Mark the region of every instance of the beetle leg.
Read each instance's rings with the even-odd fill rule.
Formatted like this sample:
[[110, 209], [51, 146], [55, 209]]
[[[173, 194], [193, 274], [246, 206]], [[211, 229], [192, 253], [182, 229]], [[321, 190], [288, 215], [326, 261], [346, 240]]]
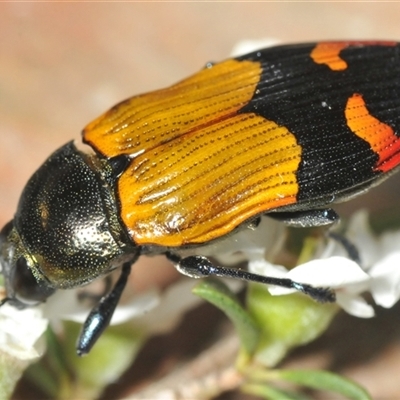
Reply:
[[347, 253], [348, 257], [353, 261], [361, 265], [361, 260], [358, 248], [346, 237], [339, 233], [331, 231], [327, 233], [329, 237], [336, 241], [337, 242], [344, 248]]
[[81, 356], [87, 354], [91, 349], [97, 340], [109, 324], [113, 314], [117, 306], [128, 279], [131, 269], [132, 262], [127, 262], [123, 264], [121, 274], [111, 292], [101, 298], [98, 304], [92, 309], [85, 322], [77, 342], [77, 354]]
[[276, 212], [265, 214], [268, 216], [277, 220], [281, 221], [287, 225], [291, 227], [300, 228], [306, 228], [324, 226], [333, 224], [340, 220], [338, 215], [333, 209], [327, 208], [329, 209], [319, 209], [299, 211], [285, 212]]
[[166, 255], [168, 259], [172, 262], [179, 272], [193, 278], [200, 278], [210, 276], [212, 275], [222, 277], [226, 277], [261, 283], [270, 285], [274, 285], [297, 290], [306, 294], [321, 303], [335, 301], [335, 294], [330, 288], [313, 287], [307, 284], [297, 282], [290, 279], [271, 277], [259, 275], [238, 269], [215, 266], [208, 258], [201, 256], [190, 256], [182, 258], [175, 254], [168, 252]]
[[111, 275], [106, 275], [104, 279], [103, 278], [104, 287], [99, 294], [95, 293], [91, 293], [89, 290], [85, 289], [78, 293], [78, 300], [81, 302], [88, 300], [92, 303], [90, 304], [98, 303], [101, 299], [104, 296], [108, 293], [109, 293], [112, 287], [112, 280]]

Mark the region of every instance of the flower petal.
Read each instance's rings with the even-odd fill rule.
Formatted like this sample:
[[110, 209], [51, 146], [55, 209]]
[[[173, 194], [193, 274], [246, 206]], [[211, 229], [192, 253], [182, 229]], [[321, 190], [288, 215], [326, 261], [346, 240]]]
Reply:
[[398, 251], [388, 255], [379, 262], [378, 262], [370, 269], [369, 273], [373, 279], [371, 283], [371, 292], [376, 304], [386, 308], [392, 307], [400, 298], [400, 270], [399, 266], [400, 262], [400, 252]]
[[[262, 217], [256, 229], [249, 228], [240, 230], [226, 238], [213, 242], [200, 248], [196, 253], [205, 256], [212, 256], [225, 265], [229, 265], [236, 264], [241, 261], [255, 260], [269, 258], [273, 258], [274, 254], [280, 251], [285, 235], [285, 226], [280, 222], [266, 217]], [[183, 250], [181, 253], [185, 254]]]
[[273, 264], [263, 259], [258, 259], [249, 261], [248, 266], [249, 271], [253, 273], [261, 275], [281, 278], [285, 278], [289, 271], [284, 267], [280, 265]]
[[384, 257], [385, 256], [389, 253], [396, 252], [399, 250], [400, 236], [400, 230], [396, 231], [390, 231], [383, 234], [380, 238], [381, 255]]
[[5, 303], [0, 309], [0, 350], [7, 353], [13, 357], [22, 360], [32, 360], [41, 356], [44, 350], [44, 348], [39, 341], [46, 329], [48, 321], [42, 317], [42, 311], [39, 307], [20, 310]]
[[[52, 296], [51, 300], [46, 303], [44, 307], [44, 315], [54, 323], [57, 319], [68, 320], [82, 323], [87, 319], [90, 309], [78, 301], [77, 290], [60, 290]], [[144, 314], [157, 307], [160, 301], [160, 295], [156, 289], [154, 289], [133, 297], [126, 303], [121, 303], [116, 309], [111, 320], [111, 325], [120, 324]]]
[[287, 277], [295, 281], [309, 284], [314, 286], [318, 286], [335, 288], [344, 287], [350, 285], [368, 282], [370, 278], [361, 268], [358, 264], [348, 258], [336, 256], [327, 259], [313, 260], [297, 267], [288, 272]]
[[161, 296], [156, 289], [148, 291], [142, 295], [134, 297], [129, 303], [120, 305], [116, 309], [114, 313], [111, 321], [111, 325], [121, 324], [131, 319], [136, 318], [156, 308], [159, 304], [161, 300]]
[[348, 293], [342, 292], [337, 292], [336, 297], [337, 303], [348, 313], [354, 316], [362, 318], [372, 318], [375, 314], [373, 307], [368, 304], [361, 296], [355, 296]]
[[363, 268], [366, 270], [375, 262], [379, 259], [380, 251], [378, 240], [371, 230], [368, 218], [368, 212], [365, 210], [359, 210], [351, 219], [346, 234], [349, 239], [356, 247], [358, 249]]

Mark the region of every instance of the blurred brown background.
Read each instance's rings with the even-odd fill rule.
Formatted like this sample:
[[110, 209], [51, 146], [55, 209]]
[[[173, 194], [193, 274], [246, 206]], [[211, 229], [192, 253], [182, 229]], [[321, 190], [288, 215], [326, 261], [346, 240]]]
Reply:
[[[228, 57], [233, 46], [240, 40], [267, 38], [276, 39], [282, 42], [317, 41], [328, 39], [389, 39], [400, 40], [400, 3], [360, 3], [356, 2], [324, 3], [254, 3], [245, 1], [233, 3], [189, 2], [184, 3], [152, 2], [134, 3], [0, 3], [0, 225], [11, 218], [24, 183], [41, 162], [55, 149], [71, 139], [78, 137], [83, 126], [115, 103], [129, 96], [169, 85], [202, 68], [207, 61], [217, 61]], [[397, 342], [400, 335], [400, 329], [387, 327], [379, 329], [383, 322], [378, 320], [373, 331], [383, 352], [372, 356], [355, 370], [346, 370], [350, 375], [370, 387], [376, 398], [400, 398], [400, 383], [394, 378], [400, 371], [400, 347]], [[400, 193], [398, 188], [399, 178], [393, 178], [385, 187], [373, 192], [359, 204], [370, 204], [382, 209], [392, 203], [397, 206]], [[370, 347], [372, 342], [366, 341], [365, 345], [347, 350], [347, 358], [353, 349], [357, 355]], [[389, 331], [399, 333], [394, 342], [386, 346], [384, 340]], [[370, 329], [368, 324], [363, 324], [360, 332]], [[393, 377], [387, 382], [381, 380], [389, 376]], [[396, 314], [385, 319], [392, 321]]]

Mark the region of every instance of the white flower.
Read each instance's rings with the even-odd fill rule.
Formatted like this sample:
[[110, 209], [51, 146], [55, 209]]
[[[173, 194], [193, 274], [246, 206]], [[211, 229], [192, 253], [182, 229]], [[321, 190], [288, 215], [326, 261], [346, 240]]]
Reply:
[[196, 250], [196, 254], [204, 256], [212, 256], [225, 265], [231, 265], [243, 261], [247, 261], [255, 259], [273, 259], [281, 251], [285, 236], [285, 227], [282, 222], [269, 218], [262, 217], [255, 226], [249, 225], [249, 228], [242, 229], [226, 237], [211, 243]]
[[352, 242], [356, 245], [360, 253], [361, 263], [364, 269], [371, 278], [370, 291], [377, 305], [387, 308], [391, 307], [400, 299], [400, 252], [399, 248], [400, 238], [400, 231], [387, 231], [377, 238], [372, 232], [368, 223], [368, 215], [366, 211], [359, 211], [352, 219], [348, 231], [348, 236]]
[[[192, 279], [182, 279], [163, 290], [162, 292], [155, 288], [151, 288], [140, 294], [136, 294], [132, 293], [125, 302], [121, 302], [117, 307], [111, 320], [111, 325], [116, 325], [130, 321], [132, 321], [135, 327], [140, 327], [142, 331], [149, 335], [164, 333], [174, 328], [184, 313], [201, 302], [200, 298], [193, 296], [191, 290], [197, 282]], [[52, 326], [55, 328], [60, 320], [69, 320], [81, 323], [84, 323], [90, 311], [90, 309], [82, 305], [79, 301], [75, 291], [71, 290], [60, 291], [54, 294], [44, 306], [44, 313], [46, 317], [50, 319]]]
[[44, 344], [41, 339], [47, 327], [47, 319], [43, 317], [42, 312], [40, 308], [32, 308], [23, 310], [19, 310], [5, 303], [0, 309], [0, 352], [5, 353], [14, 358], [25, 361], [32, 361], [40, 357], [44, 351]]
[[[7, 304], [0, 307], [0, 350], [5, 352], [20, 360], [33, 360], [40, 357], [44, 352], [44, 344], [43, 335], [49, 323], [55, 331], [62, 331], [62, 321], [67, 320], [83, 323], [90, 312], [90, 308], [79, 300], [77, 290], [59, 290], [44, 303], [36, 307], [20, 310]], [[162, 291], [154, 287], [138, 294], [130, 293], [127, 289], [124, 294], [124, 301], [119, 304], [114, 313], [110, 325], [115, 325], [130, 321], [146, 335], [151, 335], [164, 333], [174, 328], [184, 313], [201, 302], [200, 298], [192, 294], [191, 290], [197, 282], [192, 279], [182, 279]]]
[[[359, 293], [367, 289], [371, 278], [353, 261], [347, 258], [339, 256], [334, 256], [329, 258], [312, 260], [289, 270], [281, 266], [273, 265], [264, 260], [258, 260], [250, 261], [249, 266], [250, 271], [258, 274], [292, 279], [297, 282], [304, 283], [317, 287], [329, 287], [335, 291], [337, 303], [350, 314], [360, 317], [371, 317], [375, 314], [372, 307], [366, 303]], [[269, 286], [269, 292], [273, 295], [282, 295], [295, 292], [295, 289], [289, 289], [276, 286]]]
[[[350, 221], [346, 236], [356, 247], [360, 254], [361, 265], [350, 259], [344, 247], [337, 240], [329, 239], [320, 250], [314, 259], [290, 270], [282, 266], [271, 264], [266, 257], [262, 257], [262, 251], [250, 250], [246, 256], [249, 260], [249, 270], [254, 273], [267, 276], [288, 278], [301, 283], [309, 284], [315, 287], [329, 287], [335, 291], [338, 304], [348, 313], [359, 317], [368, 318], [374, 316], [374, 309], [363, 299], [362, 294], [369, 291], [377, 305], [388, 308], [392, 307], [400, 299], [400, 252], [398, 244], [400, 240], [400, 231], [387, 232], [378, 237], [372, 233], [368, 223], [368, 215], [366, 211], [359, 211]], [[294, 290], [275, 286], [269, 286], [270, 293], [274, 295], [282, 295], [294, 292]], [[259, 257], [254, 257], [255, 253]]]
[[[86, 319], [90, 311], [90, 309], [79, 301], [76, 290], [59, 290], [42, 306], [45, 317], [54, 322], [61, 319], [83, 323]], [[160, 295], [156, 289], [150, 289], [144, 293], [131, 296], [127, 302], [118, 306], [115, 311], [111, 320], [111, 325], [117, 325], [142, 315], [147, 312], [155, 308], [160, 302]]]

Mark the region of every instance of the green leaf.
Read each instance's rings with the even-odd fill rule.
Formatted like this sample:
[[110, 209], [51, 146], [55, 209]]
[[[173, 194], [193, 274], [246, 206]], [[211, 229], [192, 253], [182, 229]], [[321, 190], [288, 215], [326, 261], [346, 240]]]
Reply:
[[281, 370], [277, 372], [279, 377], [285, 380], [311, 388], [321, 390], [328, 391], [340, 394], [350, 399], [357, 400], [371, 400], [372, 398], [364, 388], [349, 379], [328, 371], [308, 370]]
[[242, 306], [234, 293], [232, 293], [228, 287], [219, 280], [210, 278], [202, 281], [193, 288], [193, 293], [206, 300], [214, 305], [224, 312], [234, 325], [237, 332], [240, 338], [242, 346], [248, 357], [251, 357], [257, 347], [260, 335], [260, 329], [253, 318]]
[[248, 310], [262, 329], [259, 345], [255, 354], [256, 360], [265, 366], [273, 367], [294, 347], [308, 343], [316, 338], [325, 331], [336, 312], [338, 308], [336, 305], [328, 304], [321, 304], [316, 302], [302, 294], [294, 294], [282, 296], [271, 296], [264, 285], [251, 283], [248, 288], [247, 298]]
[[45, 393], [50, 397], [55, 399], [59, 397], [60, 392], [64, 392], [61, 388], [60, 377], [55, 372], [50, 370], [43, 360], [30, 366], [26, 371], [26, 377], [31, 381]]
[[69, 368], [75, 373], [75, 379], [73, 388], [73, 392], [69, 398], [84, 398], [88, 400], [97, 398], [106, 386], [118, 379], [121, 375], [132, 363], [144, 340], [144, 334], [140, 331], [135, 331], [129, 323], [113, 326], [109, 326], [101, 336], [89, 354], [83, 357], [76, 356], [76, 341], [82, 325], [71, 322], [65, 322], [65, 334], [66, 340], [63, 346], [64, 356], [68, 362]]
[[47, 350], [43, 358], [36, 363], [29, 366], [26, 372], [26, 376], [30, 380], [50, 397], [55, 398], [68, 398], [70, 394], [71, 384], [73, 378], [70, 372], [69, 367], [63, 353], [63, 350], [58, 338], [49, 326], [46, 331]]
[[265, 384], [253, 383], [242, 385], [241, 389], [244, 393], [253, 395], [264, 399], [275, 400], [309, 400], [309, 397], [303, 396], [303, 395], [276, 388]]

